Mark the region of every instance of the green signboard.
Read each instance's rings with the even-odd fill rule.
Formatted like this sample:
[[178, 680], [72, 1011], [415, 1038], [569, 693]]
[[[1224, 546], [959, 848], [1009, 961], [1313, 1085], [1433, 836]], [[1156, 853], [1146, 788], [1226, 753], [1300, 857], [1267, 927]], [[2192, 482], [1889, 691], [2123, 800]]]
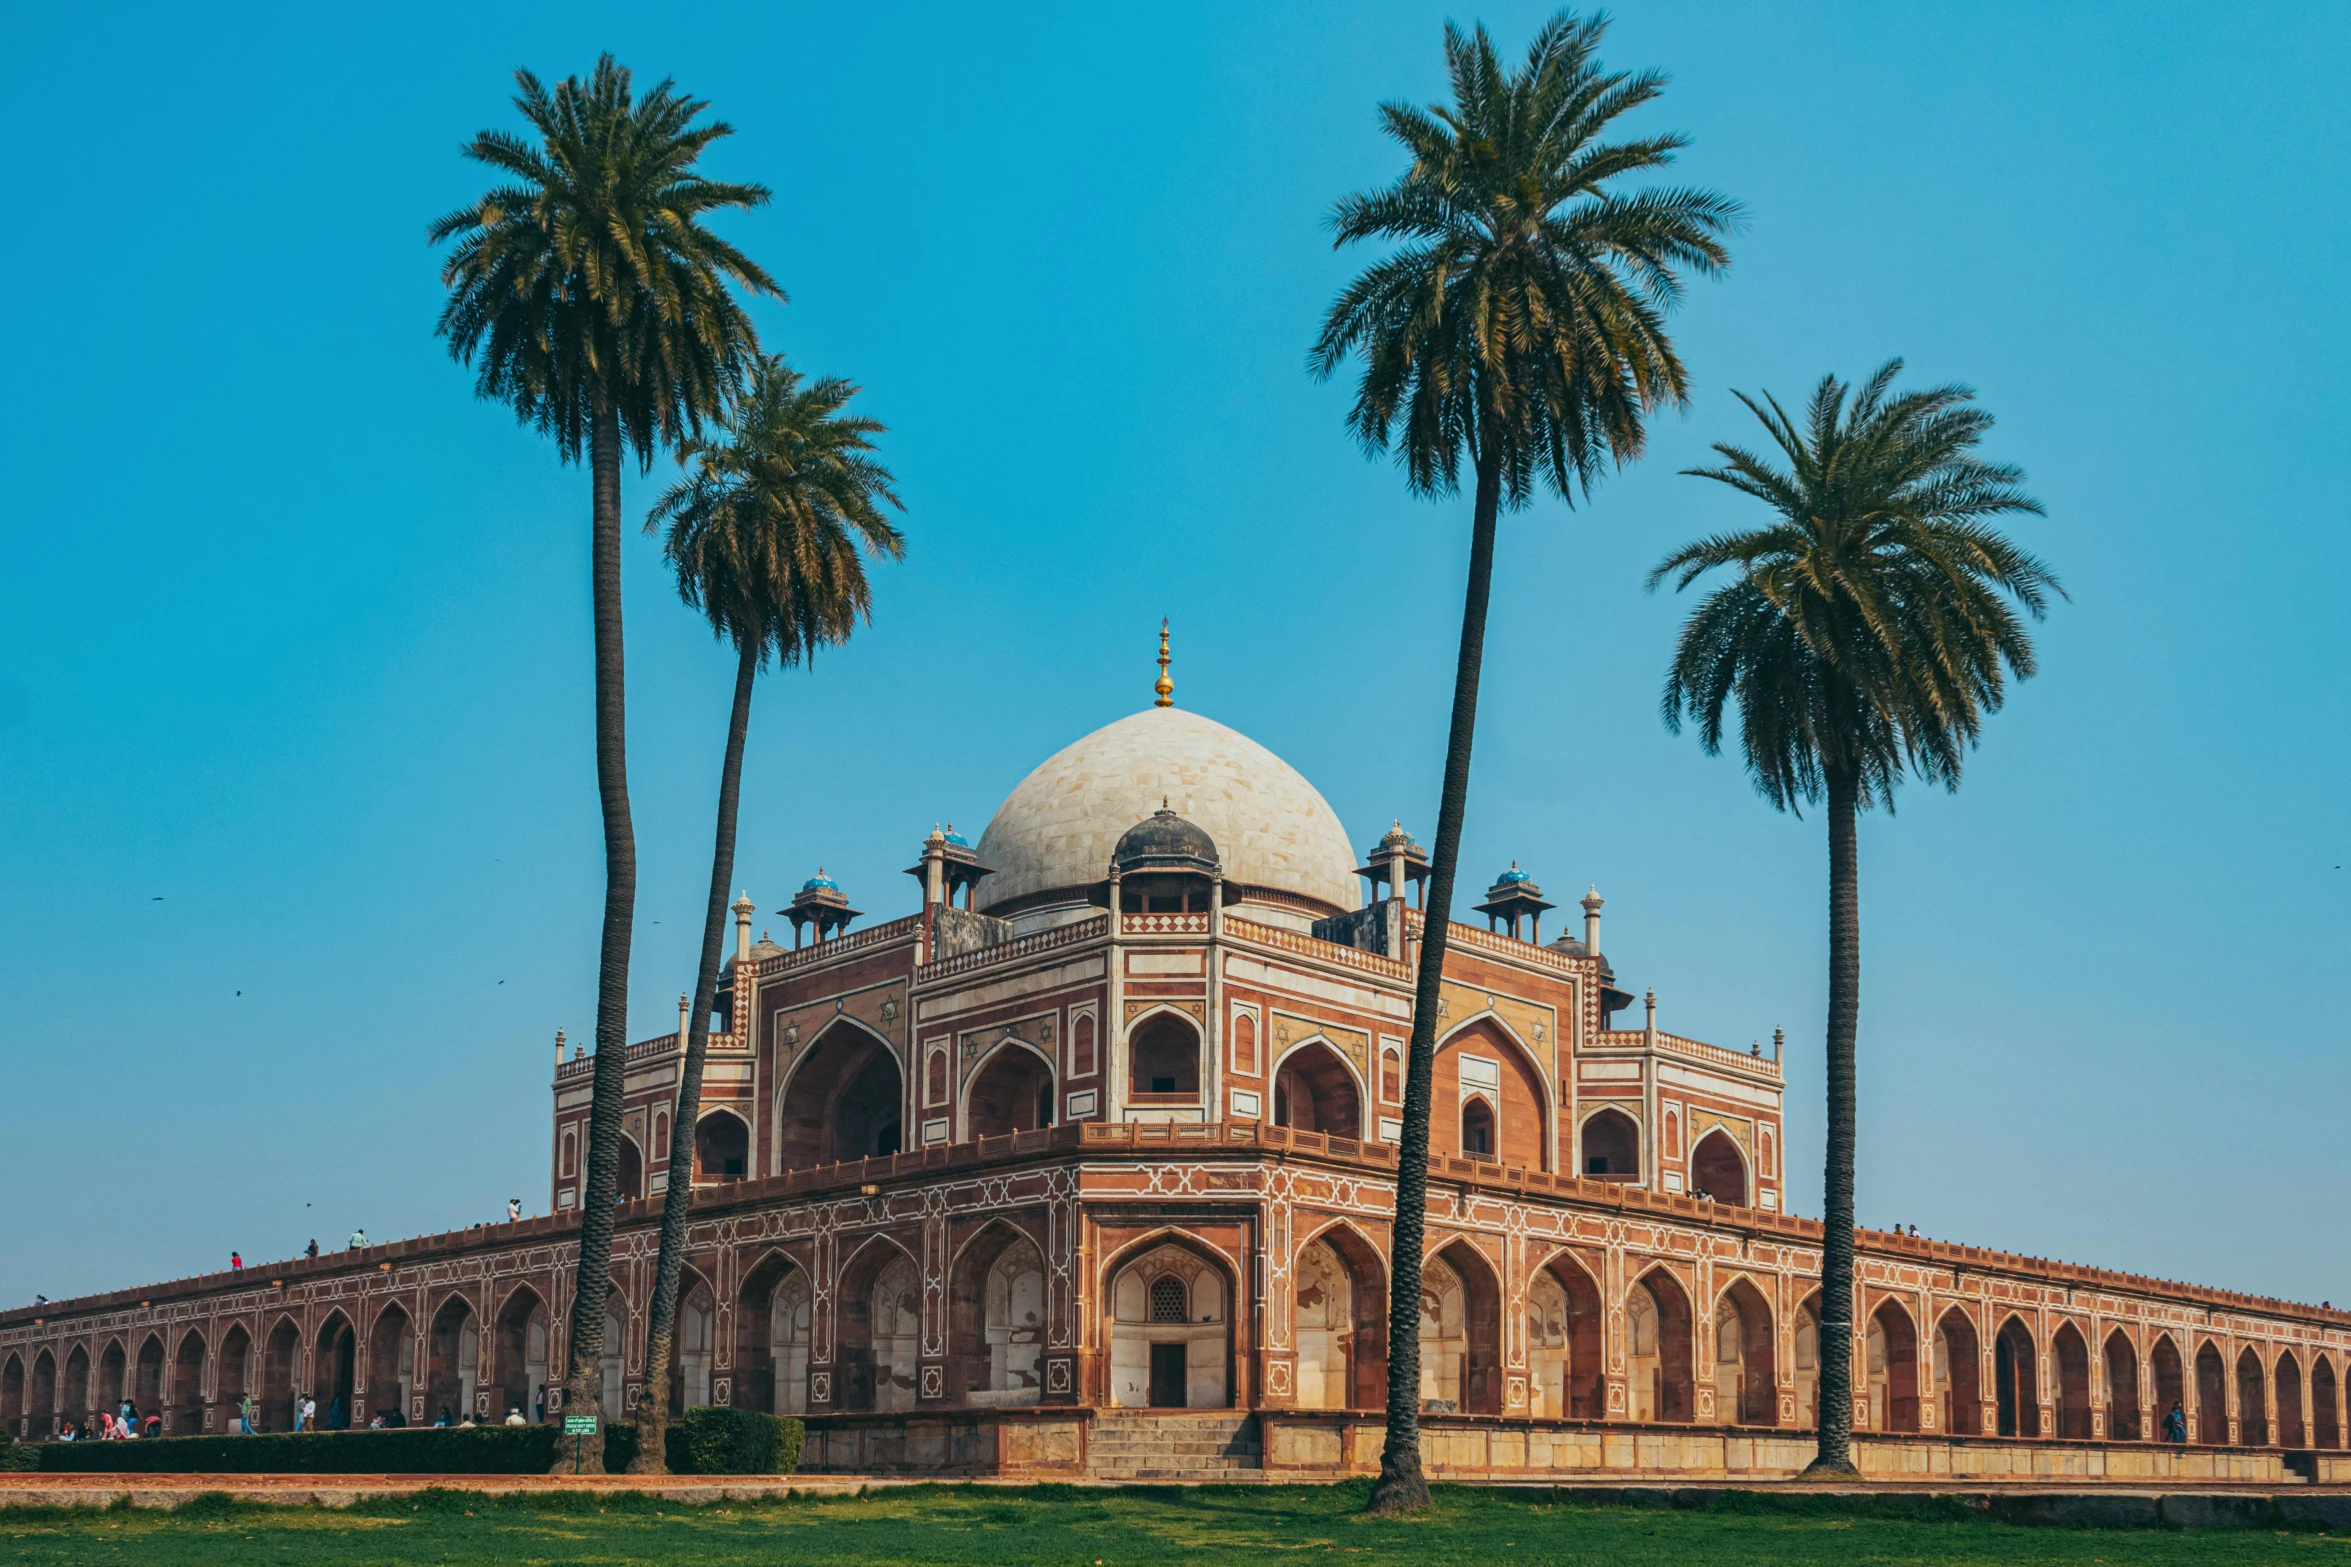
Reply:
[[595, 1434], [598, 1424], [596, 1415], [568, 1415], [564, 1417], [563, 1428], [564, 1434], [576, 1437]]

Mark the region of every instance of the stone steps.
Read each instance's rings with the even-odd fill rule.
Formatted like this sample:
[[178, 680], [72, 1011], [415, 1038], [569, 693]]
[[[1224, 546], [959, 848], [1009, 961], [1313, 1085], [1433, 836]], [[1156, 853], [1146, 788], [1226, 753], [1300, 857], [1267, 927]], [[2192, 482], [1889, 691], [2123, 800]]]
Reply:
[[1240, 1414], [1188, 1415], [1103, 1411], [1097, 1416], [1088, 1438], [1089, 1469], [1102, 1479], [1255, 1482], [1263, 1481], [1262, 1451], [1254, 1418]]

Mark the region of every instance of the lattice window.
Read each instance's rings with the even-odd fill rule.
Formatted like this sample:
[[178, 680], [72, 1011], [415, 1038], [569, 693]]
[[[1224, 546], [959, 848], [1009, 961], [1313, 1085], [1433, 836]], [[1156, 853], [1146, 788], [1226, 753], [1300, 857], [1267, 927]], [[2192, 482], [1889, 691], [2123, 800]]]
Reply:
[[1156, 1278], [1150, 1288], [1150, 1320], [1154, 1322], [1169, 1322], [1180, 1323], [1188, 1320], [1187, 1292], [1183, 1280], [1171, 1274]]

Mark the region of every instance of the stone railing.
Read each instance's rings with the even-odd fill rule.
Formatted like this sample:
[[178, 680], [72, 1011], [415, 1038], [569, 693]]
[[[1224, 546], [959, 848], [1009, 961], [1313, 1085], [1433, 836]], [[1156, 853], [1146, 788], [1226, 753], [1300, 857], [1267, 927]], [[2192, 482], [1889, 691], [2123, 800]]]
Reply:
[[[1590, 971], [1586, 960], [1536, 944], [1457, 922], [1449, 922], [1448, 944], [1490, 953], [1510, 961], [1531, 964], [1570, 978], [1588, 978]], [[1425, 927], [1425, 913], [1407, 909], [1405, 930], [1408, 940], [1420, 940]]]
[[1138, 936], [1161, 935], [1206, 935], [1209, 930], [1209, 915], [1205, 912], [1191, 913], [1121, 913], [1121, 935]]
[[907, 916], [857, 932], [838, 935], [811, 945], [778, 953], [763, 960], [758, 971], [763, 978], [820, 962], [828, 962], [846, 954], [913, 938], [920, 928], [920, 914]]
[[1393, 981], [1411, 978], [1411, 967], [1393, 958], [1229, 915], [1223, 919], [1222, 929], [1225, 939], [1278, 949], [1295, 955], [1350, 968]]
[[1103, 938], [1107, 931], [1107, 915], [1096, 916], [942, 959], [915, 969], [916, 985], [990, 966], [1022, 959], [1044, 952]]
[[[1775, 1078], [1783, 1076], [1779, 1060], [1733, 1050], [1658, 1030], [1654, 1037], [1657, 1049], [1713, 1066], [1762, 1074]], [[1597, 1049], [1646, 1049], [1651, 1035], [1644, 1029], [1602, 1030], [1595, 1043]]]
[[[672, 1032], [628, 1045], [623, 1052], [624, 1066], [678, 1051], [679, 1042], [678, 1035]], [[597, 1053], [591, 1052], [586, 1055], [564, 1061], [555, 1069], [558, 1081], [592, 1076]], [[713, 1032], [708, 1037], [706, 1049], [731, 1049], [735, 1037], [729, 1033]]]

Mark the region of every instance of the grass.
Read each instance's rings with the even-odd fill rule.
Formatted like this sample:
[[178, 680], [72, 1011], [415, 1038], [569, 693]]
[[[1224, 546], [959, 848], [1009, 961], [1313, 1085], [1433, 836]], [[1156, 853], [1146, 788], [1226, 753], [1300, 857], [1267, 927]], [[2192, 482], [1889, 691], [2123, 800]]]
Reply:
[[1354, 1567], [1424, 1567], [1444, 1563], [1729, 1566], [1742, 1563], [2027, 1564], [2351, 1564], [2351, 1538], [2239, 1529], [2198, 1532], [2026, 1529], [1977, 1521], [1947, 1502], [1905, 1502], [1858, 1511], [1831, 1498], [1734, 1498], [1707, 1510], [1587, 1505], [1442, 1486], [1430, 1513], [1401, 1523], [1362, 1518], [1363, 1484], [1328, 1487], [1153, 1489], [915, 1487], [844, 1497], [691, 1507], [636, 1496], [492, 1498], [458, 1492], [430, 1492], [364, 1503], [347, 1511], [239, 1504], [219, 1495], [198, 1498], [176, 1510], [0, 1508], [0, 1558], [14, 1567], [298, 1563], [305, 1567], [679, 1563], [700, 1567], [879, 1567], [883, 1564], [1040, 1563], [1058, 1567], [1345, 1562]]

